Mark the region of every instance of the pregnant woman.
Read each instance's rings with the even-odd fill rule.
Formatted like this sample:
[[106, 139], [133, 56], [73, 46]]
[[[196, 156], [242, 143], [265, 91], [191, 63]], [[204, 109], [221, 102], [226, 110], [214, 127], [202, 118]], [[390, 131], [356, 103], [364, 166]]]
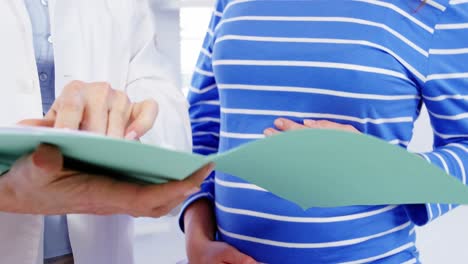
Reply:
[[[293, 129], [332, 128], [369, 134], [405, 149], [412, 137], [413, 126], [424, 103], [428, 108], [435, 137], [433, 152], [418, 154], [466, 184], [466, 170], [468, 163], [468, 1], [444, 0], [421, 2], [414, 0], [377, 1], [369, 0], [218, 0], [193, 79], [190, 96], [194, 151], [203, 154], [223, 152], [263, 137]], [[415, 245], [415, 226], [428, 224], [457, 207], [449, 204], [358, 206], [335, 208], [311, 208], [305, 211], [297, 206], [235, 176], [216, 172], [203, 185], [201, 191], [186, 201], [180, 224], [185, 229], [190, 264], [228, 263], [419, 263], [418, 251]], [[310, 175], [318, 173], [311, 166]]]

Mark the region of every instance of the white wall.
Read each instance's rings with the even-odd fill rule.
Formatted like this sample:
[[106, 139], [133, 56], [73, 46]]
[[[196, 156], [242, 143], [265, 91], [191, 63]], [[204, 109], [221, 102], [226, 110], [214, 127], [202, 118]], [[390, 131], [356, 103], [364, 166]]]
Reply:
[[[445, 216], [437, 220], [426, 227], [422, 228], [417, 231], [418, 239], [418, 245], [420, 249], [422, 258], [422, 263], [429, 264], [443, 264], [447, 263], [454, 264], [463, 264], [468, 263], [468, 252], [467, 247], [468, 243], [468, 207], [464, 207], [457, 209]], [[427, 111], [424, 111], [421, 116], [416, 125], [414, 138], [410, 147], [412, 151], [423, 152], [431, 150], [432, 141], [433, 139]]]

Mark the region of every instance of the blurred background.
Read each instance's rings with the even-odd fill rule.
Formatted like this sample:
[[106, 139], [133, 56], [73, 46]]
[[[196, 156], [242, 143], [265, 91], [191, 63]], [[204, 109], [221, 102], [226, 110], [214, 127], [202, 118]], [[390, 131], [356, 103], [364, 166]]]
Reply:
[[[182, 89], [186, 92], [190, 83], [191, 74], [196, 62], [202, 41], [205, 35], [213, 8], [214, 0], [150, 0], [155, 16], [155, 21], [158, 37], [158, 43], [161, 51], [171, 64], [174, 70], [181, 77], [178, 81]], [[468, 263], [468, 207], [458, 209], [428, 226], [417, 230], [418, 236], [418, 243], [422, 257], [422, 263], [429, 264], [463, 264]], [[177, 216], [172, 216], [159, 219], [137, 219], [136, 234], [135, 257], [138, 264], [152, 264], [156, 263], [167, 264], [176, 263], [186, 258], [185, 253], [184, 238], [178, 227]], [[432, 135], [427, 113], [424, 111], [416, 127], [415, 136], [411, 145], [412, 151], [430, 151], [432, 143]], [[422, 183], [421, 188], [425, 188]]]

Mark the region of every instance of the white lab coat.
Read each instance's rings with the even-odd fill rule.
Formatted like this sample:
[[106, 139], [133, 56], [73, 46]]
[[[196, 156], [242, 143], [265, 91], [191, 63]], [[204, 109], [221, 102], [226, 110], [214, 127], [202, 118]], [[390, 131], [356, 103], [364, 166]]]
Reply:
[[[144, 141], [154, 143], [181, 150], [188, 150], [191, 145], [186, 101], [173, 82], [170, 73], [156, 50], [151, 15], [146, 2], [142, 0], [49, 0], [52, 36], [55, 54], [56, 86], [56, 95], [60, 94], [64, 85], [73, 80], [109, 82], [113, 88], [125, 90], [133, 101], [151, 98], [157, 99], [160, 107], [160, 113], [154, 128], [144, 137]], [[34, 53], [31, 24], [23, 0], [0, 0], [0, 125], [11, 125], [22, 119], [42, 117], [41, 98]], [[69, 234], [76, 264], [133, 264], [133, 220], [127, 216], [115, 216], [103, 217], [84, 215], [68, 215]], [[21, 215], [0, 213], [0, 264], [29, 264], [42, 263], [43, 231], [44, 216]]]

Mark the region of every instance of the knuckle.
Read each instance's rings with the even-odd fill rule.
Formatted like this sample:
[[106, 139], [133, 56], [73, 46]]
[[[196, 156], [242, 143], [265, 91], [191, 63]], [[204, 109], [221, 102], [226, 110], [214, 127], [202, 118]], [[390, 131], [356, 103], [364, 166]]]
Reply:
[[107, 100], [113, 94], [113, 90], [110, 84], [106, 82], [98, 82], [100, 83], [95, 83], [93, 86], [97, 89], [93, 89], [93, 93], [97, 93], [98, 97], [102, 100]]
[[85, 85], [85, 83], [81, 81], [75, 80], [73, 81], [71, 81], [64, 89], [67, 93], [76, 94], [80, 93], [83, 88]]
[[83, 102], [82, 101], [80, 96], [72, 94], [72, 95], [62, 98], [59, 108], [63, 110], [64, 109], [72, 111], [79, 111], [82, 107]]

